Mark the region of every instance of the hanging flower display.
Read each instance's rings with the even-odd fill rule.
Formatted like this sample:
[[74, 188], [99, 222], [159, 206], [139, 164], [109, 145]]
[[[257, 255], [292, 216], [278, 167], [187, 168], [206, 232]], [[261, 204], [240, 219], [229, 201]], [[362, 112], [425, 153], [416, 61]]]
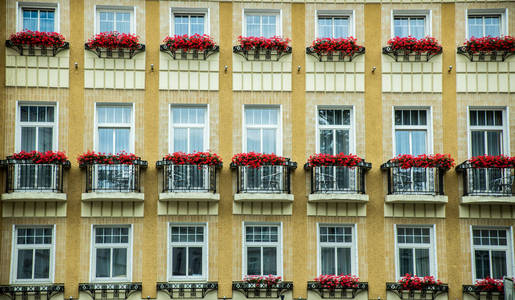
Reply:
[[308, 158], [308, 163], [310, 167], [329, 166], [334, 166], [351, 167], [351, 168], [355, 167], [364, 160], [359, 157], [351, 154], [347, 155], [343, 153], [340, 153], [335, 155], [320, 153], [312, 155]]
[[179, 165], [198, 165], [219, 166], [222, 164], [222, 160], [217, 154], [209, 152], [197, 152], [188, 154], [181, 152], [176, 152], [166, 155], [164, 158], [165, 161], [170, 161], [174, 163], [172, 164]]
[[232, 158], [232, 164], [239, 166], [249, 166], [253, 168], [257, 168], [263, 165], [285, 165], [288, 159], [274, 154], [266, 154], [251, 152], [247, 153], [241, 153], [235, 154]]
[[137, 35], [133, 34], [119, 33], [115, 31], [113, 32], [104, 32], [97, 34], [86, 42], [87, 46], [91, 49], [101, 48], [112, 49], [132, 49], [134, 50], [140, 47], [139, 39]]
[[440, 154], [428, 155], [424, 154], [416, 156], [410, 155], [404, 154], [406, 155], [400, 155], [390, 160], [391, 163], [395, 163], [399, 165], [402, 169], [406, 169], [415, 167], [418, 168], [438, 168], [449, 169], [455, 165], [454, 159], [448, 154]]
[[10, 41], [13, 45], [17, 46], [21, 46], [25, 45], [30, 46], [34, 46], [50, 48], [56, 48], [63, 47], [65, 43], [65, 37], [57, 32], [43, 32], [37, 31], [25, 30], [10, 35]]
[[511, 36], [497, 37], [486, 36], [479, 38], [472, 37], [464, 43], [465, 51], [472, 53], [502, 51], [513, 53], [515, 52], [515, 38]]
[[45, 151], [47, 152], [31, 151], [32, 152], [20, 151], [22, 152], [15, 153], [8, 157], [8, 159], [21, 160], [31, 161], [35, 164], [46, 164], [63, 163], [67, 162], [68, 159], [64, 152], [58, 151]]
[[486, 277], [485, 279], [479, 280], [476, 281], [475, 285], [480, 291], [485, 292], [502, 292], [504, 291], [504, 287], [503, 280], [490, 278], [491, 277]]
[[186, 51], [191, 50], [197, 50], [201, 51], [214, 49], [216, 45], [212, 38], [208, 35], [204, 34], [204, 35], [195, 34], [190, 36], [188, 35], [179, 35], [169, 36], [165, 38], [163, 42], [169, 49], [174, 50], [182, 50]]
[[401, 284], [403, 290], [421, 290], [426, 288], [429, 286], [435, 286], [443, 284], [438, 280], [434, 280], [436, 279], [432, 276], [418, 277], [419, 276], [409, 274], [405, 274], [398, 282]]
[[271, 274], [267, 276], [253, 275], [247, 275], [244, 277], [244, 281], [248, 283], [260, 284], [264, 283], [268, 286], [270, 286], [279, 283], [281, 280], [281, 276], [271, 275]]
[[91, 151], [87, 151], [79, 156], [77, 160], [80, 165], [93, 164], [122, 164], [131, 165], [135, 163], [135, 161], [140, 160], [140, 158], [134, 154], [130, 153], [121, 152], [117, 154], [108, 154]]
[[415, 52], [420, 53], [436, 54], [440, 52], [442, 48], [435, 38], [429, 36], [419, 39], [410, 36], [406, 37], [400, 37], [396, 36], [387, 42], [388, 45], [392, 50], [397, 51]]
[[511, 156], [499, 155], [495, 156], [489, 155], [483, 155], [481, 156], [476, 156], [469, 159], [468, 161], [473, 168], [515, 168], [515, 157]]
[[345, 275], [321, 275], [315, 278], [315, 281], [320, 283], [323, 288], [331, 289], [342, 288], [357, 288], [359, 281], [359, 277], [352, 275]]
[[247, 37], [239, 36], [238, 41], [242, 49], [247, 50], [274, 50], [280, 52], [286, 51], [289, 46], [290, 39], [277, 36], [274, 36], [270, 38], [260, 37], [251, 37], [253, 36]]
[[338, 52], [344, 52], [346, 55], [351, 56], [362, 48], [362, 47], [356, 44], [356, 39], [352, 37], [346, 38], [319, 38], [313, 41], [312, 46], [313, 51], [318, 54], [324, 54]]

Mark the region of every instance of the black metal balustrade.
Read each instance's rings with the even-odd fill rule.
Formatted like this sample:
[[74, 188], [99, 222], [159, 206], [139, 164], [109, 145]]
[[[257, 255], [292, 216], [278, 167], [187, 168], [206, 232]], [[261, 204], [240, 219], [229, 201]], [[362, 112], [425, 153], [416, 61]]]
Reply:
[[295, 162], [287, 161], [285, 165], [263, 165], [256, 168], [249, 166], [237, 166], [231, 163], [231, 168], [235, 168], [237, 171], [237, 193], [290, 193], [290, 172], [298, 166]]
[[201, 50], [193, 49], [188, 50], [180, 49], [175, 49], [171, 48], [166, 44], [162, 44], [159, 51], [167, 53], [175, 60], [206, 60], [210, 56], [214, 54], [219, 52], [219, 46], [215, 46], [210, 49]]
[[420, 168], [416, 167], [404, 169], [397, 163], [388, 162], [381, 165], [381, 169], [387, 171], [388, 185], [388, 194], [409, 194], [432, 195], [444, 195], [443, 178], [446, 169], [440, 168]]
[[121, 300], [122, 299], [126, 300], [134, 293], [138, 292], [142, 290], [142, 283], [79, 283], [79, 292], [83, 292], [88, 293], [93, 300], [100, 299], [102, 300], [113, 299]]
[[216, 169], [222, 166], [194, 165], [177, 165], [170, 161], [163, 160], [157, 162], [155, 166], [159, 169], [162, 169], [163, 185], [163, 192], [216, 192]]
[[48, 300], [56, 295], [64, 293], [64, 284], [37, 285], [27, 285], [0, 285], [0, 296], [5, 295], [11, 300], [44, 299]]
[[515, 180], [515, 168], [475, 168], [467, 161], [457, 166], [456, 170], [462, 173], [464, 196], [511, 196], [515, 195], [515, 190], [514, 186]]
[[23, 45], [19, 45], [15, 44], [10, 40], [6, 40], [5, 44], [7, 48], [11, 48], [17, 52], [22, 56], [56, 56], [60, 51], [70, 48], [69, 42], [64, 42], [62, 46], [53, 46], [47, 47], [43, 46]]
[[470, 295], [476, 299], [497, 300], [504, 300], [504, 290], [500, 291], [484, 291], [483, 288], [484, 287], [472, 285], [463, 285], [463, 293], [466, 294]]
[[365, 194], [365, 174], [371, 167], [371, 163], [361, 162], [356, 167], [330, 166], [320, 166], [310, 167], [308, 163], [304, 166], [306, 170], [310, 170], [311, 174], [311, 193], [342, 193]]
[[208, 293], [218, 290], [218, 282], [158, 282], [156, 286], [157, 291], [162, 291], [168, 294], [171, 299], [175, 299], [179, 298], [184, 299], [196, 299], [205, 298]]
[[447, 284], [437, 284], [429, 285], [425, 286], [420, 289], [416, 289], [407, 290], [403, 289], [402, 283], [395, 283], [387, 282], [386, 285], [386, 290], [396, 294], [400, 299], [404, 300], [425, 299], [429, 299], [429, 297], [434, 300], [441, 294], [448, 293], [449, 288]]
[[240, 46], [233, 46], [233, 53], [238, 54], [245, 58], [248, 61], [279, 61], [281, 57], [292, 53], [292, 48], [288, 46], [284, 51], [279, 50], [265, 49], [255, 49], [247, 50]]
[[245, 295], [246, 298], [280, 298], [285, 292], [293, 290], [293, 282], [283, 281], [274, 284], [262, 283], [253, 283], [242, 281], [235, 281], [232, 285], [232, 291], [238, 291]]
[[147, 161], [137, 160], [132, 164], [124, 164], [120, 163], [106, 164], [99, 164], [95, 163], [83, 165], [80, 167], [86, 169], [86, 192], [140, 192], [140, 170], [147, 167]]
[[355, 287], [347, 287], [349, 288], [340, 287], [328, 288], [323, 286], [320, 282], [314, 281], [310, 281], [307, 285], [308, 291], [312, 291], [318, 294], [321, 298], [332, 299], [354, 299], [359, 294], [364, 291], [368, 291], [368, 282], [360, 282], [356, 283]]
[[37, 164], [30, 160], [19, 160], [7, 158], [6, 160], [0, 161], [1, 165], [7, 168], [7, 182], [6, 189], [8, 193], [17, 192], [32, 192], [36, 191], [43, 192], [50, 192], [63, 193], [63, 170], [70, 168], [70, 162], [68, 161], [61, 163], [60, 162], [43, 164]]

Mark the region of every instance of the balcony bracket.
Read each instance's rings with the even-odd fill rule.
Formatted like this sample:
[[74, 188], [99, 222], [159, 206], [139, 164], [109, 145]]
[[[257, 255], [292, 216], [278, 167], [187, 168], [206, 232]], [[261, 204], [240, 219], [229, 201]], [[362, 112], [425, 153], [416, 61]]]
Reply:
[[441, 294], [448, 293], [448, 285], [444, 284], [438, 285], [427, 286], [421, 290], [403, 290], [401, 283], [386, 283], [386, 290], [391, 292], [395, 294], [402, 300], [424, 299], [428, 299], [427, 297], [428, 295], [434, 300]]
[[29, 299], [29, 296], [33, 296], [33, 299], [40, 300], [42, 295], [45, 295], [46, 299], [47, 300], [56, 295], [64, 292], [64, 284], [55, 284], [53, 285], [4, 285], [0, 286], [0, 295], [4, 295], [8, 297], [12, 300], [19, 299], [24, 300]]
[[393, 48], [389, 46], [387, 46], [382, 48], [382, 53], [392, 58], [397, 62], [414, 62], [429, 61], [433, 57], [437, 55], [442, 53], [442, 47], [440, 46], [438, 50], [434, 53], [420, 52], [413, 51], [397, 50], [391, 49]]
[[237, 282], [233, 282], [232, 287], [232, 291], [238, 291], [245, 295], [246, 298], [280, 298], [280, 296], [288, 291], [293, 290], [293, 282], [280, 282], [276, 284], [269, 285], [265, 283], [259, 283]]
[[317, 53], [313, 47], [306, 47], [306, 54], [314, 57], [320, 62], [350, 62], [356, 57], [365, 53], [365, 47], [361, 46], [354, 53], [350, 55], [343, 51], [336, 51], [325, 53]]
[[145, 44], [140, 44], [134, 49], [130, 49], [120, 48], [116, 49], [102, 48], [96, 47], [98, 48], [90, 48], [86, 42], [85, 49], [96, 54], [100, 58], [116, 58], [121, 59], [125, 58], [128, 59], [132, 59], [136, 54], [141, 53], [145, 51]]
[[6, 40], [5, 44], [7, 48], [11, 48], [17, 52], [22, 56], [56, 56], [60, 52], [66, 49], [69, 49], [69, 42], [64, 42], [63, 46], [59, 47], [35, 47], [31, 45], [16, 45], [10, 40]]
[[472, 62], [493, 61], [491, 62], [499, 61], [503, 62], [509, 57], [515, 53], [515, 52], [511, 51], [495, 51], [481, 52], [477, 53], [467, 50], [467, 46], [461, 46], [457, 48], [457, 54], [460, 54], [468, 58]]
[[170, 299], [175, 299], [179, 298], [184, 299], [194, 299], [205, 298], [208, 293], [212, 291], [216, 291], [218, 288], [218, 282], [192, 283], [174, 283], [162, 282], [157, 284], [157, 291], [161, 291], [165, 292], [169, 295]]
[[352, 288], [337, 288], [331, 289], [322, 287], [320, 282], [312, 281], [307, 283], [307, 287], [308, 291], [312, 291], [318, 294], [321, 298], [330, 299], [355, 299], [357, 295], [364, 291], [368, 290], [368, 282], [359, 282], [356, 287]]
[[173, 49], [169, 48], [165, 43], [160, 46], [160, 51], [166, 53], [171, 56], [175, 60], [206, 60], [210, 56], [214, 54], [219, 52], [219, 46], [215, 46], [211, 49], [201, 50], [202, 51], [196, 50], [188, 50], [188, 51]]
[[108, 283], [104, 284], [94, 283], [80, 283], [79, 286], [79, 292], [86, 292], [91, 296], [93, 300], [100, 294], [100, 299], [104, 300], [108, 298], [108, 293], [112, 293], [114, 299], [128, 299], [130, 295], [138, 291], [142, 290], [142, 283], [122, 283], [114, 284]]
[[288, 47], [283, 51], [279, 51], [267, 49], [260, 49], [246, 50], [239, 46], [233, 46], [233, 52], [244, 57], [248, 61], [269, 61], [273, 60], [277, 61], [284, 56], [292, 53], [292, 48]]

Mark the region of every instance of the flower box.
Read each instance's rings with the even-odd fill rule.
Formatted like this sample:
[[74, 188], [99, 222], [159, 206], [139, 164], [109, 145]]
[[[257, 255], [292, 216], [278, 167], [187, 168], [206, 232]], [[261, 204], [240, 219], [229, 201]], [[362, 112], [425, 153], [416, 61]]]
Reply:
[[352, 37], [346, 38], [321, 38], [317, 39], [313, 42], [311, 46], [306, 48], [306, 54], [313, 56], [320, 61], [351, 61], [357, 56], [365, 53], [365, 48], [362, 46], [356, 44], [356, 39]]
[[292, 48], [288, 45], [290, 40], [291, 39], [275, 36], [270, 38], [260, 37], [245, 37], [239, 36], [238, 39], [239, 45], [233, 47], [233, 52], [242, 56], [247, 60], [254, 60], [258, 61], [263, 60], [279, 60], [283, 55], [291, 54]]
[[174, 59], [197, 60], [205, 60], [211, 55], [219, 51], [219, 47], [215, 43], [209, 35], [202, 35], [196, 34], [191, 36], [187, 35], [181, 35], [169, 36], [164, 39], [163, 43], [160, 47], [160, 50], [169, 54]]
[[216, 153], [206, 152], [197, 152], [188, 154], [180, 152], [176, 152], [166, 155], [163, 159], [163, 161], [169, 162], [176, 165], [193, 165], [202, 166], [204, 165], [209, 166], [222, 167], [222, 159]]
[[[515, 193], [514, 185], [515, 179], [515, 157], [501, 155], [497, 156], [483, 155], [473, 157], [457, 166], [457, 171], [462, 172], [464, 196], [472, 196], [463, 199], [470, 201], [479, 201], [489, 199], [494, 202], [511, 202]], [[495, 196], [495, 198], [489, 198], [489, 196]]]
[[65, 41], [64, 36], [56, 32], [45, 32], [25, 30], [10, 35], [10, 39], [6, 41], [6, 47], [10, 48], [16, 51], [21, 55], [36, 56], [54, 56], [61, 51], [65, 49], [69, 49], [69, 43]]
[[419, 277], [415, 275], [405, 274], [398, 282], [394, 283], [386, 283], [386, 290], [390, 292], [395, 293], [399, 298], [408, 300], [415, 299], [436, 299], [438, 295], [448, 292], [448, 285], [444, 284], [432, 276]]
[[114, 164], [133, 165], [137, 164], [142, 165], [140, 164], [146, 165], [146, 162], [142, 161], [140, 157], [136, 156], [135, 154], [129, 153], [121, 152], [117, 154], [108, 154], [92, 151], [87, 151], [79, 156], [77, 159], [78, 162], [81, 167], [88, 165], [97, 164], [101, 164], [110, 165]]
[[515, 38], [511, 36], [496, 37], [486, 36], [488, 37], [477, 38], [473, 37], [466, 41], [465, 41], [464, 45], [457, 48], [457, 53], [466, 56], [471, 61], [504, 61], [508, 57], [515, 53]]
[[23, 161], [27, 163], [36, 164], [61, 164], [69, 166], [70, 163], [65, 153], [60, 151], [45, 151], [47, 152], [31, 151], [32, 152], [20, 151], [22, 152], [15, 153], [7, 157], [7, 161]]
[[87, 43], [85, 43], [85, 49], [93, 52], [100, 58], [131, 58], [135, 55], [145, 50], [145, 45], [140, 43], [139, 42], [139, 38], [134, 34], [129, 34], [114, 32], [102, 32], [89, 39]]
[[389, 163], [396, 165], [403, 169], [416, 168], [438, 168], [447, 170], [455, 165], [454, 160], [449, 154], [439, 154], [429, 155], [423, 154], [418, 156], [406, 155], [400, 155], [389, 160]]
[[424, 38], [418, 39], [410, 36], [406, 37], [398, 37], [398, 36], [389, 40], [386, 47], [383, 47], [382, 53], [387, 55], [398, 61], [412, 62], [417, 61], [429, 61], [434, 56], [442, 52], [442, 47], [435, 38], [428, 36]]

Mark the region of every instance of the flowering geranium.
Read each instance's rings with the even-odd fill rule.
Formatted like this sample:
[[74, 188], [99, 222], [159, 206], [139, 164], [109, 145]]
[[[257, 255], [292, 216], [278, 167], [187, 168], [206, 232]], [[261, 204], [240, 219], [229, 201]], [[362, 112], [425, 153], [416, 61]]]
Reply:
[[405, 154], [404, 155], [400, 155], [390, 160], [391, 163], [395, 163], [399, 165], [402, 169], [406, 169], [415, 167], [420, 168], [440, 168], [449, 169], [455, 165], [454, 160], [449, 154], [439, 154], [429, 155], [423, 154], [416, 156]]
[[315, 52], [319, 54], [325, 54], [335, 52], [343, 52], [350, 56], [357, 52], [361, 47], [356, 44], [356, 39], [352, 37], [346, 38], [319, 38], [313, 41], [312, 47]]
[[232, 163], [237, 166], [249, 166], [255, 168], [257, 168], [263, 165], [285, 165], [288, 159], [277, 155], [272, 153], [273, 154], [266, 154], [260, 153], [250, 152], [248, 153], [241, 153], [235, 154], [232, 158]]
[[497, 37], [486, 36], [479, 38], [472, 37], [464, 43], [465, 51], [472, 53], [487, 52], [498, 51], [515, 52], [515, 38], [511, 36]]
[[89, 151], [80, 155], [77, 160], [80, 165], [91, 164], [121, 164], [132, 165], [136, 161], [141, 159], [134, 154], [130, 153], [121, 152], [117, 154], [108, 154], [97, 152], [87, 150]]
[[56, 32], [43, 32], [37, 31], [25, 30], [10, 35], [10, 40], [13, 45], [23, 45], [45, 47], [49, 47], [58, 48], [64, 46], [65, 40], [64, 36]]
[[87, 41], [87, 46], [91, 49], [99, 48], [116, 49], [124, 48], [125, 49], [137, 49], [140, 45], [138, 36], [134, 34], [119, 33], [115, 31], [113, 32], [104, 32], [97, 34], [93, 37]]
[[20, 160], [28, 160], [33, 162], [31, 163], [40, 164], [64, 163], [65, 163], [68, 159], [64, 152], [56, 151], [45, 151], [47, 152], [31, 151], [32, 152], [20, 151], [22, 152], [15, 153], [8, 157], [9, 159]]
[[405, 37], [400, 37], [396, 36], [387, 42], [390, 47], [394, 50], [400, 50], [410, 52], [425, 53], [432, 54], [436, 54], [440, 52], [442, 48], [436, 39], [428, 36], [420, 39], [411, 36]]
[[201, 51], [213, 49], [216, 45], [212, 38], [208, 35], [204, 34], [204, 35], [195, 34], [191, 36], [187, 35], [180, 35], [168, 36], [163, 40], [164, 44], [166, 44], [169, 49], [176, 50], [181, 49], [187, 51], [192, 49]]
[[359, 163], [363, 161], [360, 157], [351, 154], [347, 155], [343, 153], [340, 153], [335, 155], [320, 153], [312, 155], [308, 158], [308, 163], [310, 167], [325, 166], [336, 166], [355, 167]]
[[476, 156], [469, 159], [468, 161], [473, 168], [515, 168], [515, 157], [509, 156], [500, 155], [496, 156], [488, 155], [483, 155], [481, 156]]
[[255, 275], [247, 275], [244, 277], [244, 281], [248, 283], [260, 284], [265, 283], [269, 286], [272, 285], [279, 283], [281, 280], [281, 276], [271, 275], [271, 274], [267, 276]]
[[401, 285], [403, 290], [421, 290], [429, 286], [441, 285], [442, 283], [438, 280], [434, 280], [436, 279], [432, 276], [418, 277], [419, 276], [408, 274], [406, 274], [398, 281]]
[[257, 50], [266, 49], [280, 51], [280, 52], [284, 51], [288, 48], [288, 44], [291, 39], [274, 36], [270, 38], [260, 37], [251, 37], [253, 36], [247, 37], [239, 36], [238, 41], [241, 47], [245, 50]]
[[499, 279], [495, 279], [488, 277], [484, 278], [486, 279], [478, 280], [476, 281], [475, 285], [480, 291], [487, 292], [502, 292], [504, 291], [504, 287], [503, 280]]
[[315, 278], [314, 280], [320, 283], [323, 288], [331, 289], [340, 288], [356, 288], [359, 281], [359, 277], [352, 275], [346, 275], [340, 274], [342, 275], [321, 275]]
[[181, 152], [175, 152], [164, 157], [164, 160], [173, 162], [173, 164], [180, 165], [197, 165], [202, 166], [200, 165], [218, 166], [222, 164], [222, 160], [217, 154], [209, 152], [197, 152], [188, 154]]

